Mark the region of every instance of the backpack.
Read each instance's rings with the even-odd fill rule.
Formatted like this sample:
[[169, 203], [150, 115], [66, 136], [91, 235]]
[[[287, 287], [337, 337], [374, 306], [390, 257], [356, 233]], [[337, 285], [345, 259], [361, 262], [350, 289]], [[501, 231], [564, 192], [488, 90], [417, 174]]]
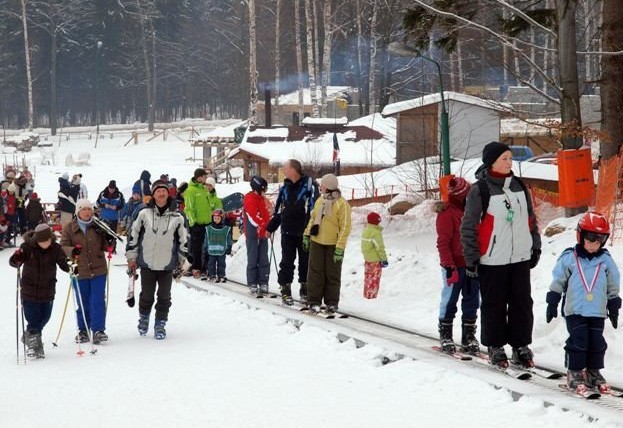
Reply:
[[[478, 185], [480, 192], [482, 208], [481, 221], [485, 218], [489, 204], [490, 198], [490, 193], [489, 188], [483, 177], [476, 182], [476, 185]], [[522, 180], [517, 179], [516, 181], [520, 184], [526, 196], [527, 201], [531, 201], [531, 196], [527, 188]]]

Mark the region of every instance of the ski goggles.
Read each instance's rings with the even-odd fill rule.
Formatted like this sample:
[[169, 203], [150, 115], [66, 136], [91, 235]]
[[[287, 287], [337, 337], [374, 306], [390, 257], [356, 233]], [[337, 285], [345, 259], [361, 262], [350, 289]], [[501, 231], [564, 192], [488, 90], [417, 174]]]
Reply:
[[585, 232], [583, 235], [584, 239], [590, 242], [598, 242], [603, 245], [604, 244], [605, 244], [609, 236], [608, 234], [603, 234], [592, 232]]

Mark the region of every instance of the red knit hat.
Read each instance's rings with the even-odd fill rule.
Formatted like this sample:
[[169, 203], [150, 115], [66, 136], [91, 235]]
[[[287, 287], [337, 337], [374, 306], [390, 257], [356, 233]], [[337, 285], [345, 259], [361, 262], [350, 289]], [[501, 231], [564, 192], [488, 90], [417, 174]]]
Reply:
[[448, 185], [448, 194], [454, 198], [462, 201], [466, 198], [471, 186], [464, 178], [460, 177], [453, 177], [450, 181]]
[[380, 224], [381, 220], [381, 215], [375, 212], [370, 212], [367, 217], [367, 222], [370, 224], [376, 225]]

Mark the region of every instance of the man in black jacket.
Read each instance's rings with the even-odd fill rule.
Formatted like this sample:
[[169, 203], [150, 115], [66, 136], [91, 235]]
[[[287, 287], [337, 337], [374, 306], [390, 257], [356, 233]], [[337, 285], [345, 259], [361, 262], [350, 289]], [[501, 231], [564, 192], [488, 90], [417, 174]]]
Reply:
[[288, 305], [292, 305], [291, 286], [294, 277], [295, 261], [298, 253], [298, 278], [300, 285], [300, 298], [304, 303], [307, 298], [307, 284], [308, 254], [303, 247], [303, 234], [316, 200], [319, 194], [317, 183], [310, 177], [303, 174], [301, 164], [298, 160], [290, 159], [284, 165], [282, 169], [286, 178], [280, 190], [275, 207], [275, 211], [267, 229], [271, 233], [281, 226], [282, 259], [279, 265], [278, 281], [280, 285], [283, 302]]

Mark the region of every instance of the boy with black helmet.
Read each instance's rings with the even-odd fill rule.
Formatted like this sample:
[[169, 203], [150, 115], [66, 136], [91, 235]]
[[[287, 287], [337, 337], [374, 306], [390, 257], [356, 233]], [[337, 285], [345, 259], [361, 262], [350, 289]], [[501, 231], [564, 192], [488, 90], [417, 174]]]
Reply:
[[546, 319], [548, 323], [557, 316], [558, 304], [564, 294], [561, 313], [565, 319], [569, 335], [565, 347], [565, 361], [568, 371], [567, 386], [582, 396], [591, 388], [595, 388], [601, 393], [610, 393], [610, 387], [600, 372], [604, 365], [604, 357], [607, 346], [603, 334], [605, 319], [609, 318], [613, 328], [617, 328], [619, 310], [621, 306], [620, 289], [620, 274], [615, 262], [604, 246], [609, 236], [610, 230], [607, 219], [599, 212], [588, 212], [580, 220], [577, 227], [577, 243], [574, 247], [565, 249], [559, 258], [553, 271], [553, 279], [546, 297], [547, 306]]
[[258, 176], [253, 176], [250, 182], [252, 190], [245, 195], [243, 200], [244, 218], [244, 233], [246, 241], [247, 257], [248, 262], [246, 271], [247, 281], [251, 294], [256, 294], [260, 297], [268, 293], [268, 283], [270, 271], [270, 264], [268, 256], [268, 238], [271, 234], [266, 230], [270, 217], [264, 194], [267, 189], [267, 183], [265, 179]]

